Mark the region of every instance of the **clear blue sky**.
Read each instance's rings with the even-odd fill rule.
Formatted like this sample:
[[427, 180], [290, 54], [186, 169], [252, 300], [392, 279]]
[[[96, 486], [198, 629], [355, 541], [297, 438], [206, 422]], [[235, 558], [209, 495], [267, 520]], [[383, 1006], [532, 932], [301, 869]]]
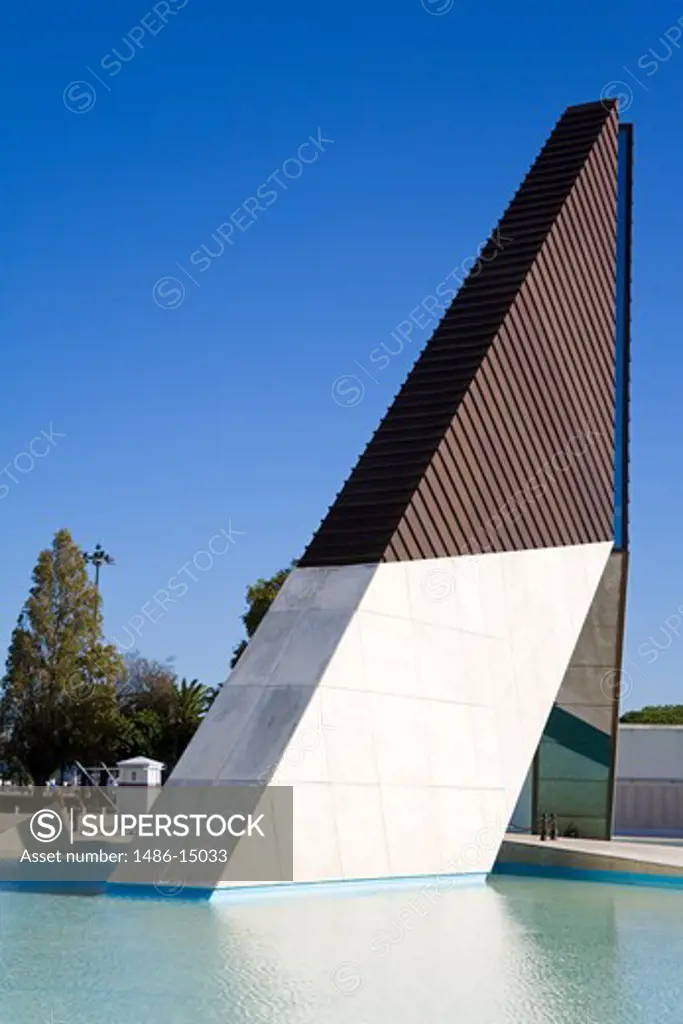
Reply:
[[[128, 643], [125, 625], [221, 528], [242, 532], [208, 570], [185, 572], [187, 592], [142, 631], [138, 647], [150, 657], [175, 656], [179, 672], [213, 684], [224, 678], [231, 648], [240, 636], [245, 586], [299, 555], [430, 333], [424, 330], [372, 381], [358, 367], [420, 301], [488, 235], [564, 106], [597, 98], [610, 81], [625, 81], [636, 138], [632, 447], [632, 563], [627, 651], [634, 685], [627, 705], [683, 700], [683, 640], [676, 637], [652, 665], [637, 650], [648, 640], [683, 602], [679, 525], [683, 516], [681, 302], [683, 51], [660, 41], [682, 13], [674, 3], [504, 3], [500, 0], [368, 0], [229, 3], [222, 1], [9, 3], [3, 12], [1, 214], [5, 256], [0, 309], [2, 393], [1, 467], [9, 464], [16, 483], [3, 472], [0, 636], [3, 652], [29, 585], [36, 554], [63, 525], [86, 547], [101, 541], [118, 562], [103, 572], [106, 632]], [[44, 457], [13, 460], [49, 425], [61, 435]], [[333, 382], [350, 373], [363, 379], [366, 393], [356, 405], [346, 381], [333, 399]], [[309, 164], [287, 164], [288, 177], [282, 167], [318, 129], [329, 142], [301, 150]], [[235, 212], [261, 187], [262, 210]], [[224, 253], [211, 235], [226, 223]], [[218, 255], [201, 261], [203, 244]]]

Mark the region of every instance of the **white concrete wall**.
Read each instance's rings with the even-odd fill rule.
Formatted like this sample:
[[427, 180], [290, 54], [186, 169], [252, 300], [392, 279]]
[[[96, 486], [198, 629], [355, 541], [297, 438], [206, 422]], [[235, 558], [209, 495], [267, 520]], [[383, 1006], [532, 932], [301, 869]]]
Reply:
[[672, 779], [683, 780], [683, 726], [636, 725], [620, 724], [619, 729], [617, 756], [617, 779]]
[[679, 780], [672, 781], [621, 779], [616, 784], [614, 822], [614, 834], [641, 834], [654, 833], [683, 835], [683, 781]]
[[467, 557], [324, 569], [298, 569], [292, 574], [174, 772], [173, 781], [242, 781], [270, 777], [273, 784], [294, 786], [295, 881], [379, 877], [448, 872], [489, 872], [609, 555], [612, 543]]

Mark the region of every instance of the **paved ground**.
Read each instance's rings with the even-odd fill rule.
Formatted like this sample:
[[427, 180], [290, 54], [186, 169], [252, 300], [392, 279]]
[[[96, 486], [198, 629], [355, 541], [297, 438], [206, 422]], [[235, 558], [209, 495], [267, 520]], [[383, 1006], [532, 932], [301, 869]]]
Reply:
[[616, 835], [613, 841], [617, 841], [627, 843], [643, 843], [667, 846], [683, 846], [683, 837], [647, 836], [622, 836]]
[[652, 840], [639, 837], [618, 838], [608, 841], [563, 838], [542, 842], [539, 837], [515, 833], [506, 835], [498, 860], [506, 864], [519, 864], [553, 866], [635, 873], [655, 874], [683, 876], [683, 845], [682, 841]]

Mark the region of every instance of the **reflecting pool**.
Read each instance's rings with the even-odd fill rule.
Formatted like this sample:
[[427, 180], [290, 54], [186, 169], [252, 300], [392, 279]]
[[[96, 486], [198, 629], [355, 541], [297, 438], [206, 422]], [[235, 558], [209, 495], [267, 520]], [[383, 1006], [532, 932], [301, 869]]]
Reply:
[[170, 900], [148, 901], [0, 893], [0, 1024], [254, 1024], [260, 1020], [277, 1024], [542, 1024], [650, 1024], [683, 1020], [683, 892], [592, 883], [496, 878], [487, 884], [440, 891], [416, 883], [414, 888], [352, 895], [301, 894], [233, 903], [202, 904]]

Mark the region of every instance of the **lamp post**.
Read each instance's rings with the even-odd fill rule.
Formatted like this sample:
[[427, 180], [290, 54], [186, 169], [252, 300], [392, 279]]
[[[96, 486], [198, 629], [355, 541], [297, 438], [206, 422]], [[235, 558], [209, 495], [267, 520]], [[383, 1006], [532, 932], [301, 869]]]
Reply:
[[101, 565], [110, 565], [114, 564], [114, 558], [105, 552], [99, 542], [91, 553], [83, 552], [83, 556], [86, 563], [90, 563], [94, 565], [95, 569], [95, 586], [99, 590], [99, 574]]

